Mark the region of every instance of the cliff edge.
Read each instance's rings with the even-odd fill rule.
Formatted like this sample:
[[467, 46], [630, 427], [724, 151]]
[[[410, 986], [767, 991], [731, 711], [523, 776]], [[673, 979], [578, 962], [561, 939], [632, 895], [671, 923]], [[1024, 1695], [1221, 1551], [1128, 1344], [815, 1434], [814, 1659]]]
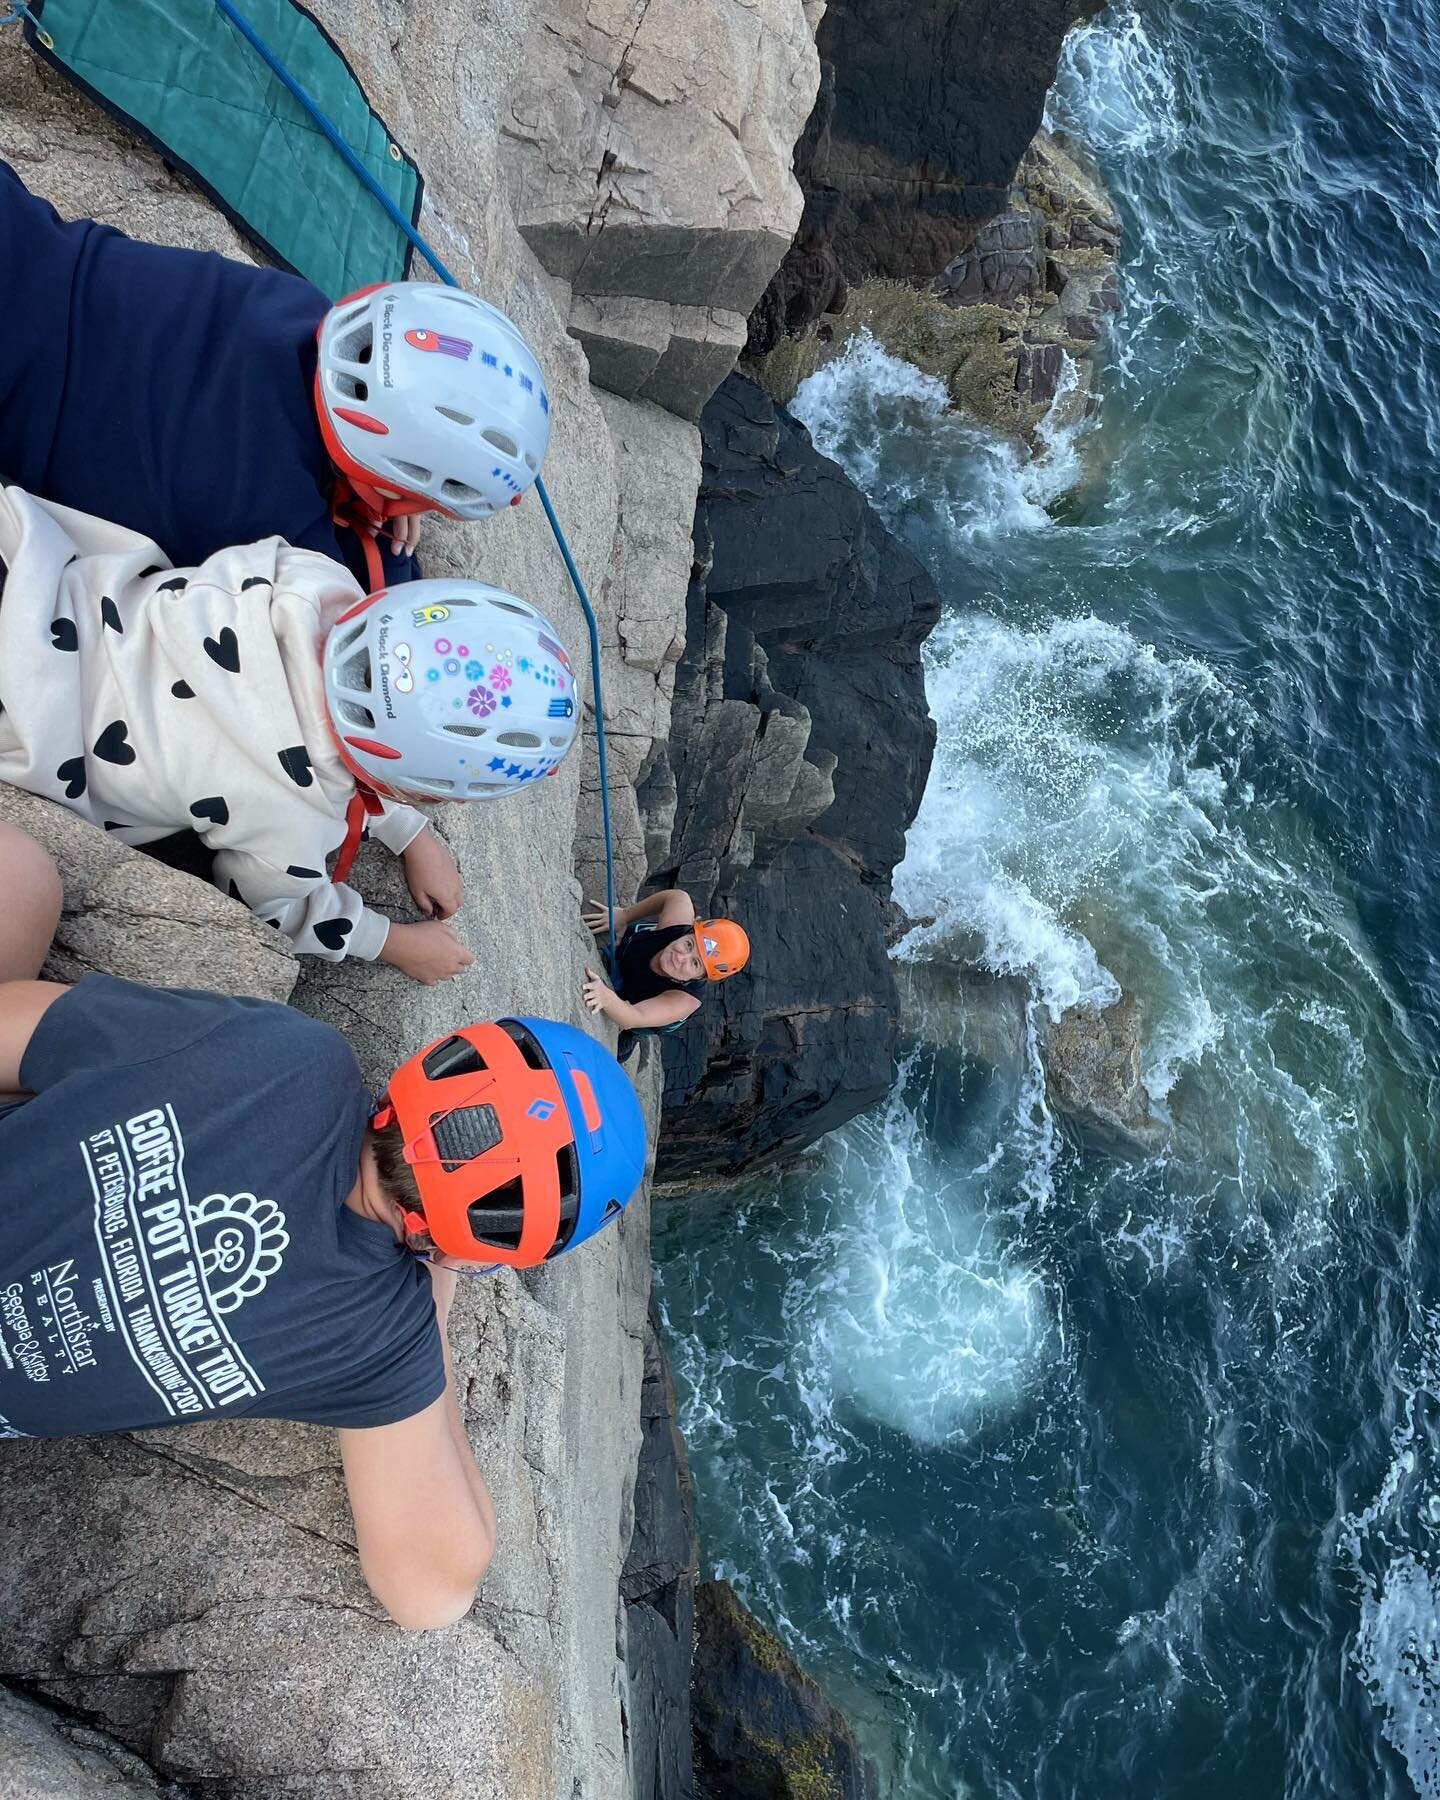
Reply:
[[[34, 1706], [16, 1706], [35, 1785], [21, 1787], [20, 1738], [0, 1723], [7, 1791], [38, 1793], [85, 1749], [84, 1779], [141, 1792], [145, 1768], [202, 1795], [319, 1800], [580, 1800], [632, 1792], [624, 1571], [641, 1437], [648, 1209], [642, 1199], [580, 1255], [527, 1275], [465, 1285], [451, 1324], [463, 1411], [498, 1505], [500, 1544], [475, 1609], [451, 1630], [417, 1639], [386, 1622], [360, 1577], [332, 1433], [288, 1424], [205, 1425], [173, 1432], [0, 1444], [0, 1677], [61, 1714], [65, 1729], [39, 1749]], [[423, 228], [461, 281], [509, 310], [545, 365], [555, 409], [546, 480], [600, 614], [618, 793], [667, 727], [700, 458], [693, 417], [737, 348], [679, 277], [698, 260], [731, 261], [719, 313], [749, 311], [793, 232], [801, 204], [789, 160], [817, 82], [813, 43], [801, 0], [707, 0], [697, 7], [504, 0], [500, 8], [325, 0], [311, 8], [427, 177]], [[5, 812], [52, 842], [65, 866], [66, 909], [53, 971], [112, 966], [148, 979], [284, 997], [345, 1031], [371, 1080], [458, 1019], [518, 1009], [574, 1019], [586, 956], [575, 870], [596, 871], [594, 772], [578, 754], [522, 801], [440, 816], [469, 886], [460, 925], [478, 959], [458, 981], [423, 990], [381, 965], [299, 968], [238, 906], [24, 795], [0, 794]], [[0, 63], [0, 152], [65, 213], [97, 216], [148, 239], [251, 255], [221, 215], [128, 134], [14, 43]], [[476, 527], [427, 526], [427, 571], [478, 574], [535, 599], [579, 650], [585, 629], [537, 503]], [[629, 344], [615, 307], [642, 301], [652, 347], [668, 331], [648, 376], [597, 398], [585, 352]], [[366, 852], [354, 880], [378, 905], [408, 916], [398, 868]], [[724, 95], [706, 73], [704, 44], [728, 44]], [[613, 240], [644, 284], [600, 273]], [[637, 870], [644, 855], [632, 798], [626, 847]], [[592, 200], [607, 180], [616, 198], [598, 215]]]

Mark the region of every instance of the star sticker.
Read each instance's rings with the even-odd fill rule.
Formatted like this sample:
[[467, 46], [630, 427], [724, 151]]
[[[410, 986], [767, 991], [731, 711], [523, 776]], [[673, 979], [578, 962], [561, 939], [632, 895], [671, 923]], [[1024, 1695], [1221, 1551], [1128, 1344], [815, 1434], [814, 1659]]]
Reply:
[[502, 771], [505, 767], [506, 759], [501, 756], [491, 757], [488, 767], [491, 771]]

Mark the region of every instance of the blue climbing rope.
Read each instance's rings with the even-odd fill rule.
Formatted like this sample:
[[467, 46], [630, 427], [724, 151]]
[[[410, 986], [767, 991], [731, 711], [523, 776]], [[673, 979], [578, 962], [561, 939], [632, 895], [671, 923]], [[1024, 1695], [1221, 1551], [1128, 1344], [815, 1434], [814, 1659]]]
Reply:
[[[353, 173], [435, 271], [442, 282], [456, 288], [461, 285], [421, 233], [411, 223], [323, 111], [230, 0], [215, 0], [216, 7], [257, 53], [280, 82], [304, 108]], [[616, 953], [614, 926], [614, 880], [599, 636], [596, 619], [588, 595], [542, 479], [536, 476], [535, 487], [583, 613], [589, 637], [605, 857], [607, 915], [613, 976]], [[21, 0], [10, 0], [17, 12], [33, 19]]]

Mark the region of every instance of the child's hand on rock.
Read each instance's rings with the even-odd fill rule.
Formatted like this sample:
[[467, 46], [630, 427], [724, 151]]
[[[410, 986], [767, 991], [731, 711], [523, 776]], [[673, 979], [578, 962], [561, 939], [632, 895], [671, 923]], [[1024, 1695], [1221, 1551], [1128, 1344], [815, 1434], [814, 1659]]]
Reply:
[[446, 920], [458, 910], [464, 899], [463, 881], [454, 857], [427, 825], [403, 852], [407, 883], [417, 908], [428, 917]]
[[473, 962], [473, 955], [460, 939], [452, 926], [438, 919], [415, 923], [392, 922], [379, 958], [397, 968], [419, 983], [429, 985], [452, 978]]

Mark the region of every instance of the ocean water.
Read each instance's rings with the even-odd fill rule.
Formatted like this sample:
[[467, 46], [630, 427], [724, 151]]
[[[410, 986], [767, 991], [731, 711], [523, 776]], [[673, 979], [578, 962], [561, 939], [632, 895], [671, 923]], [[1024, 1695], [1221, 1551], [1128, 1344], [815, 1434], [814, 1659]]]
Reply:
[[[1336, 1800], [1440, 1794], [1440, 480], [1440, 7], [1408, 0], [1123, 0], [1069, 41], [1050, 119], [1088, 144], [1125, 221], [1123, 292], [1090, 436], [1054, 428], [1033, 464], [945, 412], [936, 384], [863, 342], [806, 384], [795, 409], [936, 575], [947, 605], [927, 658], [938, 756], [895, 886], [919, 926], [896, 952], [909, 1013], [901, 1078], [889, 1100], [786, 1174], [658, 1209], [657, 1279], [694, 1467], [705, 1561], [778, 1628], [854, 1721], [890, 1799], [1153, 1796]], [[1124, 993], [1139, 1005], [1154, 1142], [1128, 1151], [1069, 1127], [1048, 1104], [1037, 1046], [1050, 1017]]]

